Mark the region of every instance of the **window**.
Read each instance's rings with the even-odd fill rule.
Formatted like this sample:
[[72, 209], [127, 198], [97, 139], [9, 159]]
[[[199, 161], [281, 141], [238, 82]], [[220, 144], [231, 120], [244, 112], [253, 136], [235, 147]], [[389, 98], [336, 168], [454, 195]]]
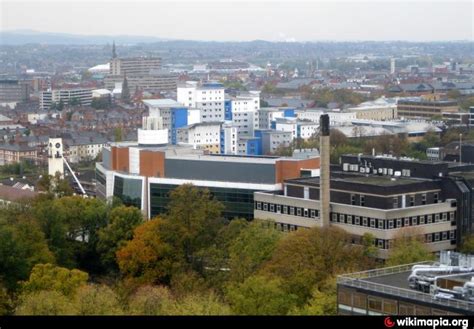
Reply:
[[367, 217], [363, 217], [363, 226], [367, 226], [368, 225], [368, 221]]
[[289, 210], [290, 215], [294, 215], [295, 214], [295, 210], [294, 207], [290, 207]]
[[434, 195], [434, 203], [438, 203], [439, 199], [439, 195], [440, 194], [436, 193]]
[[266, 203], [263, 204], [263, 209], [264, 211], [268, 211], [268, 204]]
[[404, 218], [404, 226], [410, 226], [410, 218]]
[[425, 216], [420, 216], [420, 219], [419, 224], [421, 225], [425, 224]]
[[388, 223], [389, 229], [393, 229], [394, 227], [394, 221], [393, 220], [389, 220]]
[[398, 208], [398, 198], [393, 198], [393, 202], [392, 200], [393, 204], [393, 208]]
[[432, 234], [428, 234], [427, 236], [426, 234], [426, 241], [429, 243], [433, 242], [432, 241]]
[[376, 227], [375, 223], [375, 219], [370, 219], [370, 226], [371, 228], [375, 228]]
[[384, 240], [380, 239], [378, 239], [377, 242], [378, 248], [383, 249], [384, 247]]
[[316, 216], [315, 211], [314, 209], [311, 209], [310, 213], [310, 217], [313, 218], [317, 217]]
[[288, 206], [283, 206], [283, 212], [284, 214], [288, 214]]
[[355, 195], [353, 194], [351, 194], [351, 205], [355, 205]]
[[304, 217], [308, 217], [308, 209], [304, 209]]
[[340, 214], [339, 217], [339, 219], [341, 223], [345, 223], [345, 215], [344, 214]]
[[421, 202], [423, 206], [424, 205], [426, 204], [427, 196], [426, 194], [422, 194], [421, 198]]
[[447, 240], [447, 237], [448, 235], [446, 231], [444, 232], [442, 232], [442, 240]]
[[281, 205], [277, 205], [277, 213], [281, 213]]
[[415, 197], [414, 195], [410, 195], [410, 199], [409, 203], [410, 201], [410, 206], [413, 207], [411, 206], [415, 206]]
[[256, 208], [257, 210], [261, 210], [261, 202], [257, 202], [256, 204]]
[[274, 204], [270, 204], [270, 212], [274, 212], [275, 210]]
[[440, 214], [435, 214], [435, 222], [439, 222], [440, 218]]
[[338, 214], [334, 213], [332, 215], [332, 220], [333, 222], [337, 222], [337, 215]]
[[440, 233], [435, 233], [435, 241], [439, 241], [440, 239]]
[[302, 213], [301, 208], [297, 208], [297, 216], [301, 216]]
[[349, 224], [353, 224], [352, 220], [352, 216], [351, 215], [347, 215], [347, 223]]
[[443, 213], [442, 216], [442, 221], [447, 221], [447, 213]]
[[366, 196], [362, 195], [360, 197], [360, 206], [365, 206], [365, 197]]
[[378, 222], [378, 229], [383, 229], [384, 228], [384, 224], [383, 220], [379, 219]]
[[455, 217], [454, 212], [450, 212], [449, 216], [450, 220], [450, 221], [454, 221], [455, 219]]
[[397, 219], [397, 228], [403, 227], [402, 226], [402, 220], [401, 219]]
[[355, 216], [355, 223], [356, 225], [360, 225], [360, 217], [359, 216]]
[[432, 223], [432, 215], [428, 215], [427, 219], [428, 223], [428, 224]]
[[418, 225], [417, 217], [412, 217], [412, 225]]
[[450, 240], [454, 240], [455, 238], [455, 231], [450, 231]]

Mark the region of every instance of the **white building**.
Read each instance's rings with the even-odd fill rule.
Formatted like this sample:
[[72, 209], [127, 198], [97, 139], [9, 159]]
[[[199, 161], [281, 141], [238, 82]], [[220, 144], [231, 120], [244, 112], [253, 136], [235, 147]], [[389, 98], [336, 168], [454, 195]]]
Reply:
[[57, 104], [62, 101], [66, 106], [71, 100], [75, 99], [79, 104], [87, 106], [91, 105], [92, 97], [92, 88], [74, 88], [70, 89], [55, 89], [47, 91], [40, 92], [40, 108], [43, 110], [49, 110], [53, 103]]
[[225, 97], [224, 91], [225, 89], [221, 83], [213, 82], [200, 83], [193, 81], [189, 81], [184, 84], [178, 85], [177, 92], [177, 101], [185, 106], [193, 108], [197, 108], [201, 110], [201, 122], [207, 122], [224, 121]]
[[335, 126], [350, 123], [351, 121], [356, 119], [356, 113], [354, 112], [323, 111], [319, 110], [313, 110], [309, 109], [307, 110], [300, 110], [296, 111], [297, 118], [301, 120], [308, 120], [317, 123], [319, 123], [320, 116], [323, 114], [328, 114], [331, 126]]
[[125, 75], [130, 76], [140, 76], [149, 75], [152, 70], [161, 70], [161, 58], [155, 57], [146, 57], [124, 58], [119, 58], [115, 57], [117, 58], [113, 58], [110, 64], [110, 75], [121, 76]]
[[306, 121], [299, 121], [295, 118], [276, 118], [276, 130], [279, 131], [292, 132], [292, 139], [301, 138], [306, 140], [311, 137], [318, 132], [319, 127], [319, 123]]
[[238, 154], [238, 127], [233, 125], [231, 122], [227, 122], [222, 125], [221, 131], [221, 135], [220, 154]]
[[248, 94], [240, 95], [231, 99], [232, 123], [239, 128], [239, 136], [253, 136], [255, 129], [259, 129], [259, 118], [260, 100], [260, 96], [258, 91], [252, 91]]
[[376, 100], [362, 103], [355, 107], [349, 108], [348, 107], [347, 111], [356, 113], [356, 119], [373, 120], [381, 121], [388, 120], [393, 120], [398, 118], [397, 105], [397, 98], [387, 98], [383, 97]]
[[192, 146], [197, 149], [206, 149], [209, 153], [220, 154], [220, 144], [221, 122], [205, 122], [203, 123], [197, 123], [193, 124], [177, 129], [177, 137], [178, 143], [188, 144]]

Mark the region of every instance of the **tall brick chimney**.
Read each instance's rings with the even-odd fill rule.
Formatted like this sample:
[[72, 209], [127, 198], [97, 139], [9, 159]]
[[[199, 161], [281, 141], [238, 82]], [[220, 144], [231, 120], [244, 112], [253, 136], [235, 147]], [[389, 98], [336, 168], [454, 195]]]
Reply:
[[320, 116], [320, 211], [321, 227], [328, 227], [330, 222], [330, 140], [329, 117], [328, 113]]

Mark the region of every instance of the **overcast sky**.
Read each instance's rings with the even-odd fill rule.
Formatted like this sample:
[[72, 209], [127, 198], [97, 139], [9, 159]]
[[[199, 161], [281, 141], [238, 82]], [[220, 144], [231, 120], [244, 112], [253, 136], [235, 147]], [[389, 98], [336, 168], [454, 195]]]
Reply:
[[219, 41], [228, 40], [251, 40], [260, 39], [273, 41], [292, 40], [297, 41], [340, 40], [398, 40], [421, 41], [450, 40], [473, 40], [474, 29], [473, 12], [473, 1], [406, 0], [402, 1], [331, 1], [327, 0], [297, 1], [236, 1], [224, 0], [216, 1], [180, 0], [172, 2], [156, 0], [152, 1], [82, 0], [42, 1], [0, 0], [0, 30], [30, 29], [45, 32], [59, 32], [79, 34], [122, 35], [137, 35], [176, 39], [211, 40]]

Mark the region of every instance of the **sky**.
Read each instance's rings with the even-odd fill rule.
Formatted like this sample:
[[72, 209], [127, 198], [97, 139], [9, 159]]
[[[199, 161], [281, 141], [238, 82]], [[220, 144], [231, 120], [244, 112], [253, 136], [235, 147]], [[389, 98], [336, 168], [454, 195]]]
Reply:
[[388, 41], [396, 40], [419, 41], [436, 41], [473, 40], [474, 30], [474, 1], [401, 0], [397, 1], [382, 0], [374, 1], [347, 0], [343, 1], [317, 0], [276, 1], [264, 0], [251, 1], [240, 0], [213, 0], [209, 1], [189, 0], [166, 1], [156, 0], [123, 1], [117, 0], [72, 0], [50, 1], [0, 0], [0, 31], [11, 30], [29, 30], [90, 35], [129, 35], [152, 36], [169, 39], [232, 41], [264, 40], [273, 41], [357, 41], [361, 40]]

